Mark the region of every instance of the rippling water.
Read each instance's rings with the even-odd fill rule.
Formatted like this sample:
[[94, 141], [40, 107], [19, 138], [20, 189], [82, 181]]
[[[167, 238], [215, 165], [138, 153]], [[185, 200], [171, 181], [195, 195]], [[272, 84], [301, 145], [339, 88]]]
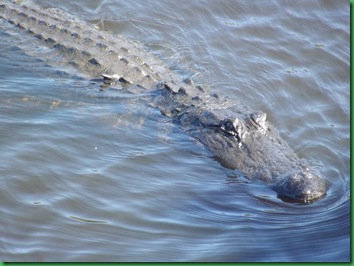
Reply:
[[[198, 83], [209, 85], [209, 90], [231, 98], [235, 101], [267, 112], [269, 120], [278, 128], [282, 136], [300, 157], [306, 158], [319, 168], [326, 180], [328, 189], [326, 197], [310, 205], [282, 202], [268, 186], [260, 182], [251, 182], [235, 179], [233, 172], [220, 166], [205, 149], [197, 144], [166, 117], [140, 99], [117, 91], [100, 92], [88, 78], [71, 69], [50, 66], [40, 58], [31, 56], [33, 51], [40, 49], [29, 37], [0, 20], [0, 156], [1, 190], [0, 255], [1, 261], [349, 261], [350, 257], [349, 66], [349, 1], [205, 1], [121, 1], [117, 0], [77, 1], [42, 0], [37, 2], [48, 7], [59, 7], [117, 34], [139, 41], [182, 75], [192, 75]], [[30, 50], [20, 49], [25, 43]]]

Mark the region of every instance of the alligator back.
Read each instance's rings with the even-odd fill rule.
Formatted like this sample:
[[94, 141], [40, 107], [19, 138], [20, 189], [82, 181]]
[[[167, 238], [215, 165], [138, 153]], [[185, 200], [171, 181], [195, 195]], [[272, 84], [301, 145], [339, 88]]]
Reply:
[[0, 17], [10, 22], [27, 31], [51, 48], [57, 53], [56, 59], [51, 58], [51, 61], [56, 61], [57, 64], [66, 65], [71, 65], [83, 72], [93, 77], [99, 77], [103, 74], [110, 75], [116, 75], [118, 80], [131, 84], [139, 85], [147, 89], [151, 89], [156, 81], [161, 80], [170, 80], [175, 78], [164, 63], [152, 54], [146, 51], [141, 44], [127, 39], [122, 36], [113, 35], [83, 21], [78, 20], [66, 12], [58, 9], [50, 8], [44, 10], [40, 7], [32, 2], [21, 5], [14, 2], [0, 5]]

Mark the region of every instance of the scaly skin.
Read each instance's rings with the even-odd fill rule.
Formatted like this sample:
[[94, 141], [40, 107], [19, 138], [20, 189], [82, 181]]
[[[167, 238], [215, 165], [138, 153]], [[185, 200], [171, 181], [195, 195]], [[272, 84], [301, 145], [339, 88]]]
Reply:
[[82, 72], [95, 78], [103, 75], [105, 83], [116, 81], [126, 85], [127, 90], [154, 91], [153, 103], [160, 109], [162, 114], [172, 117], [182, 128], [186, 132], [202, 143], [213, 152], [220, 163], [227, 168], [239, 170], [245, 177], [259, 179], [270, 184], [281, 198], [307, 203], [323, 197], [326, 191], [325, 182], [319, 174], [308, 166], [305, 161], [300, 159], [280, 136], [275, 128], [267, 121], [265, 113], [252, 111], [249, 107], [236, 105], [228, 99], [222, 99], [216, 95], [207, 95], [201, 87], [195, 86], [192, 80], [183, 78], [170, 71], [167, 66], [137, 43], [120, 36], [116, 36], [100, 30], [83, 21], [79, 21], [66, 12], [55, 9], [43, 9], [34, 3], [20, 4], [13, 2], [0, 5], [0, 18], [5, 20], [23, 29], [41, 41], [61, 56], [47, 59], [59, 65], [72, 65]]

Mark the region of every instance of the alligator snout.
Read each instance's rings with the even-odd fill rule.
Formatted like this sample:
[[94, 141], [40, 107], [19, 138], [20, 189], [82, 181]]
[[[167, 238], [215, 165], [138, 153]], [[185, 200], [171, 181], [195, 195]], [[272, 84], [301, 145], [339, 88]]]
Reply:
[[288, 175], [274, 186], [274, 190], [277, 192], [279, 197], [284, 199], [287, 201], [291, 200], [300, 202], [307, 203], [311, 202], [324, 196], [326, 191], [326, 187], [324, 179], [318, 174], [306, 168], [304, 171], [294, 172]]

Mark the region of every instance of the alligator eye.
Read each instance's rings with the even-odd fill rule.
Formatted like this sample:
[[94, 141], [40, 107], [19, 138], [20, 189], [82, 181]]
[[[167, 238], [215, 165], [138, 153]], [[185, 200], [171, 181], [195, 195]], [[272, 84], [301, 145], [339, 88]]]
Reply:
[[237, 118], [233, 119], [235, 120], [226, 119], [222, 122], [221, 126], [221, 130], [230, 135], [235, 137], [236, 138], [238, 143], [239, 143], [239, 148], [242, 144], [241, 143], [241, 138], [245, 137], [244, 136], [243, 127], [242, 121]]
[[229, 121], [225, 121], [224, 126], [225, 131], [233, 131], [235, 130], [234, 126], [232, 122], [228, 120]]
[[225, 119], [221, 126], [221, 129], [225, 132], [229, 134], [234, 136], [237, 135], [237, 132], [235, 128], [234, 124], [231, 120], [227, 119]]

